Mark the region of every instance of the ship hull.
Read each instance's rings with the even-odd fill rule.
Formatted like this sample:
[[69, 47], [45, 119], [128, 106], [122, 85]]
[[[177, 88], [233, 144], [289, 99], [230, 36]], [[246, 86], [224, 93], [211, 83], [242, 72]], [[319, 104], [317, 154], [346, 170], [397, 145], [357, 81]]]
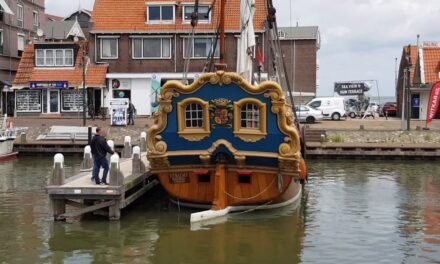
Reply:
[[158, 177], [162, 185], [172, 198], [192, 207], [199, 208], [208, 208], [214, 205], [216, 199], [220, 196], [224, 197], [224, 207], [233, 207], [247, 209], [251, 207], [267, 205], [268, 208], [278, 205], [282, 206], [294, 202], [295, 198], [301, 193], [301, 184], [291, 175], [279, 175], [277, 169], [273, 168], [255, 167], [243, 169], [233, 166], [226, 166], [225, 172], [224, 183], [220, 186], [215, 179], [216, 175], [216, 168], [214, 167], [193, 170], [189, 165], [171, 170], [159, 172]]
[[12, 159], [16, 157], [17, 153], [18, 152], [13, 152], [13, 145], [15, 138], [1, 138], [0, 141], [0, 161]]

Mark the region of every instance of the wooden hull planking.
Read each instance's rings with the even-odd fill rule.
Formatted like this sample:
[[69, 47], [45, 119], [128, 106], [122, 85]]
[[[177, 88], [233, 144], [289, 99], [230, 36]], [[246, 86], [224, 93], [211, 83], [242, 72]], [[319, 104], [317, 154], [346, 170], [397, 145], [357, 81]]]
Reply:
[[230, 168], [226, 167], [225, 171], [224, 188], [217, 182], [220, 187], [216, 187], [216, 169], [211, 169], [207, 170], [203, 169], [198, 170], [176, 169], [158, 173], [158, 177], [162, 185], [171, 196], [182, 201], [189, 203], [211, 205], [213, 204], [216, 196], [224, 195], [226, 206], [235, 206], [258, 205], [269, 203], [282, 203], [291, 199], [297, 195], [301, 190], [301, 184], [290, 175], [283, 175], [281, 191], [277, 188], [279, 184], [278, 173], [274, 170], [263, 169], [259, 170], [242, 170], [235, 168]]

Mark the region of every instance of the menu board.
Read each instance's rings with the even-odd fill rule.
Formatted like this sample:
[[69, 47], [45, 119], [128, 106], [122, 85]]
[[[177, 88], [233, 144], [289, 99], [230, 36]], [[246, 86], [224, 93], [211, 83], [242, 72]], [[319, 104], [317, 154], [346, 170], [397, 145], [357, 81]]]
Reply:
[[71, 112], [82, 111], [83, 109], [83, 96], [82, 92], [73, 90], [65, 90], [61, 92], [62, 107], [62, 111], [67, 112]]
[[41, 112], [41, 91], [23, 91], [17, 90], [16, 93], [16, 111], [19, 112]]

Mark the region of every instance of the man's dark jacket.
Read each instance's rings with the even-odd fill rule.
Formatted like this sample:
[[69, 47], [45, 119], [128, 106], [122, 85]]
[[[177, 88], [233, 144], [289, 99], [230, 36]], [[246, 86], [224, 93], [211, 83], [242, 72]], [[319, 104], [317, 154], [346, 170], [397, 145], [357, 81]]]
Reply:
[[92, 140], [91, 143], [91, 150], [92, 154], [95, 159], [100, 159], [106, 157], [107, 152], [111, 154], [113, 154], [114, 153], [108, 145], [107, 142], [104, 137], [97, 135], [95, 135]]

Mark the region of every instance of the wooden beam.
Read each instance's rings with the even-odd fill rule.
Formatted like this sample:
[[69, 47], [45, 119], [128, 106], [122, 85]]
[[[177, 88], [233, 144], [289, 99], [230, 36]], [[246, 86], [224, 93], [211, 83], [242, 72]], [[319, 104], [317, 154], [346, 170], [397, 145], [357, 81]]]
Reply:
[[107, 207], [111, 206], [115, 204], [115, 200], [112, 200], [108, 201], [93, 205], [93, 206], [86, 207], [80, 210], [73, 212], [65, 213], [59, 216], [59, 218], [64, 218], [80, 216], [80, 215], [91, 212]]

